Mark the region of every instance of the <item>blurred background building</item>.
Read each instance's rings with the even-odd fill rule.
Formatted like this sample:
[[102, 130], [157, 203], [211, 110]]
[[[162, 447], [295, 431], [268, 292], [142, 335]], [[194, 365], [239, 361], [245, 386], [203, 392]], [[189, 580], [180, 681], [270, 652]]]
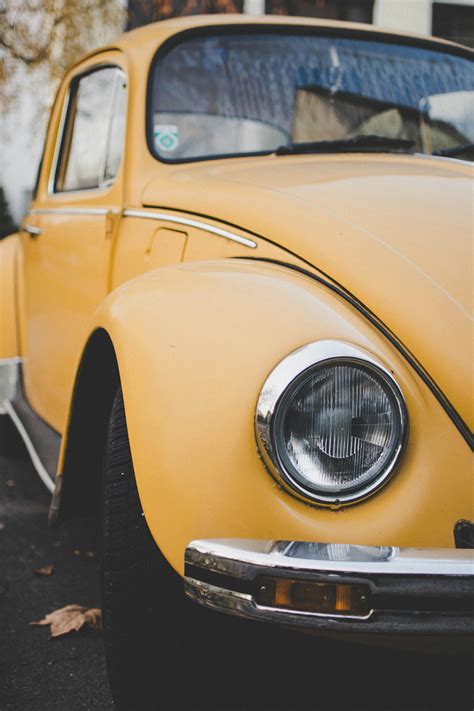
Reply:
[[40, 0], [36, 4], [18, 0], [0, 0], [0, 92], [1, 112], [0, 135], [0, 235], [2, 219], [6, 225], [8, 218], [1, 215], [10, 213], [16, 223], [20, 221], [28, 205], [41, 153], [48, 115], [59, 80], [66, 68], [83, 54], [111, 40], [125, 29], [132, 29], [148, 23], [180, 15], [214, 13], [245, 13], [251, 15], [271, 14], [315, 17], [373, 24], [379, 26], [441, 37], [474, 47], [474, 0], [293, 0], [127, 0]]

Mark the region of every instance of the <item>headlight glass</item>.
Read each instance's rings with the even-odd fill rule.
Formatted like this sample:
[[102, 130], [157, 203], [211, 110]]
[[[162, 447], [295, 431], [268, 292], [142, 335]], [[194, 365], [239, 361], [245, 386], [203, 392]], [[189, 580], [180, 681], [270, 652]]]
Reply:
[[350, 503], [373, 492], [390, 476], [399, 458], [406, 438], [407, 416], [404, 401], [397, 384], [388, 372], [370, 360], [342, 355], [338, 358], [324, 359], [301, 370], [287, 385], [277, 399], [271, 417], [267, 416], [263, 441], [278, 473], [291, 487], [300, 493], [323, 503], [335, 504]]

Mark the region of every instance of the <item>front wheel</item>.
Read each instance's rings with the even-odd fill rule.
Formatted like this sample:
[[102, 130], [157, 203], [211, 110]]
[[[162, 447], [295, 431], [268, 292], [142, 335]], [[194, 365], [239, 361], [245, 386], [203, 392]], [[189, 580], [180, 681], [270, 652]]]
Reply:
[[144, 518], [137, 489], [129, 444], [122, 393], [119, 388], [113, 403], [105, 448], [103, 500], [102, 598], [106, 660], [112, 695], [119, 710], [136, 711], [186, 709], [216, 709], [235, 708], [234, 702], [243, 690], [249, 674], [239, 678], [249, 659], [246, 630], [254, 626], [197, 607], [185, 597], [182, 580], [169, 565], [156, 545]]
[[111, 413], [104, 456], [102, 579], [102, 601], [106, 660], [112, 695], [119, 710], [173, 708], [165, 703], [165, 693], [169, 691], [171, 678], [179, 662], [179, 633], [186, 612], [181, 580], [164, 559], [155, 544], [143, 515], [135, 479], [128, 437], [122, 393], [120, 388], [116, 394]]

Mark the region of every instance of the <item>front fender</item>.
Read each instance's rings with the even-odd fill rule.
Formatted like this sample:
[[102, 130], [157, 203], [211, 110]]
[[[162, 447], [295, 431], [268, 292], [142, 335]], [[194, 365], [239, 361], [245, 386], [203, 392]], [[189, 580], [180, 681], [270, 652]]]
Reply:
[[[459, 518], [472, 518], [469, 448], [424, 383], [388, 341], [371, 324], [340, 297], [305, 276], [278, 265], [236, 260], [183, 264], [148, 273], [117, 288], [99, 308], [92, 327], [106, 329], [114, 345], [123, 391], [132, 454], [143, 510], [155, 540], [174, 568], [182, 574], [185, 546], [193, 539], [222, 537], [328, 541], [368, 545], [453, 547], [453, 525]], [[405, 396], [411, 423], [409, 442], [399, 470], [387, 486], [369, 500], [339, 511], [312, 507], [281, 490], [266, 469], [258, 453], [254, 433], [254, 412], [261, 385], [275, 365], [291, 351], [318, 339], [341, 339], [369, 350], [393, 372]]]

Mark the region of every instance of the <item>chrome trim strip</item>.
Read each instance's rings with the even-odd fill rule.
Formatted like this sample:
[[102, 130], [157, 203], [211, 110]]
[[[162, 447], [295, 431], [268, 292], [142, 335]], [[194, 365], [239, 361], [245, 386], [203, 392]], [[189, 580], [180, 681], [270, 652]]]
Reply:
[[4, 403], [6, 414], [8, 414], [16, 427], [25, 444], [34, 466], [39, 476], [50, 493], [54, 493], [55, 484], [44, 467], [24, 426], [17, 414], [10, 400], [5, 400]]
[[57, 208], [35, 208], [30, 210], [28, 214], [33, 215], [59, 214], [62, 215], [105, 215], [110, 212], [115, 214], [119, 214], [119, 210], [111, 210], [107, 208], [79, 208], [59, 207]]
[[[225, 238], [253, 249], [257, 248], [257, 243], [247, 238], [235, 234], [209, 224], [187, 218], [171, 215], [164, 213], [158, 213], [139, 210], [126, 209], [121, 213], [125, 217], [136, 217], [178, 224], [195, 228]], [[109, 213], [116, 214], [120, 214], [120, 210], [116, 209], [98, 208], [66, 207], [55, 207], [53, 208], [34, 208], [29, 211], [28, 215], [44, 215], [48, 214], [71, 215], [105, 215]]]
[[53, 493], [55, 484], [40, 459], [26, 429], [14, 408], [12, 402], [19, 390], [21, 379], [21, 367], [23, 360], [21, 357], [6, 359], [0, 359], [0, 415], [8, 415], [11, 419], [23, 440], [36, 470], [41, 479], [49, 491]]
[[30, 235], [32, 237], [36, 237], [42, 234], [42, 229], [40, 228], [26, 224], [21, 227], [21, 231], [23, 231]]
[[364, 546], [341, 544], [245, 539], [210, 539], [191, 541], [186, 550], [186, 563], [205, 569], [246, 579], [250, 569], [264, 569], [270, 573], [274, 569], [293, 572], [366, 575], [443, 576], [474, 577], [474, 550], [463, 549], [402, 548], [390, 546]]
[[[325, 506], [338, 507], [358, 502], [373, 494], [388, 482], [398, 466], [406, 444], [408, 433], [408, 414], [403, 395], [393, 376], [385, 366], [368, 352], [345, 342], [332, 340], [321, 340], [306, 345], [292, 352], [276, 365], [263, 384], [258, 400], [255, 415], [255, 430], [257, 443], [267, 468], [277, 481], [283, 484], [288, 491], [310, 502]], [[380, 377], [384, 377], [396, 403], [400, 424], [400, 438], [390, 460], [379, 474], [357, 488], [331, 493], [307, 487], [285, 466], [277, 446], [274, 441], [273, 429], [282, 396], [297, 378], [312, 367], [340, 361], [353, 363], [360, 362], [371, 367]]]
[[123, 217], [136, 217], [174, 223], [196, 228], [200, 230], [205, 231], [230, 240], [253, 249], [257, 248], [257, 243], [247, 238], [235, 234], [226, 230], [193, 219], [157, 212], [153, 212], [142, 210], [126, 208], [123, 212]]
[[61, 112], [60, 120], [57, 133], [53, 156], [53, 160], [50, 169], [47, 186], [47, 192], [48, 196], [55, 195], [55, 189], [54, 191], [56, 174], [63, 137], [64, 128], [69, 106], [71, 93], [71, 85], [69, 84], [64, 100]]
[[14, 358], [0, 359], [0, 415], [4, 415], [7, 411], [6, 406], [6, 401], [13, 399], [18, 390], [20, 381], [20, 372], [22, 360], [19, 356]]

